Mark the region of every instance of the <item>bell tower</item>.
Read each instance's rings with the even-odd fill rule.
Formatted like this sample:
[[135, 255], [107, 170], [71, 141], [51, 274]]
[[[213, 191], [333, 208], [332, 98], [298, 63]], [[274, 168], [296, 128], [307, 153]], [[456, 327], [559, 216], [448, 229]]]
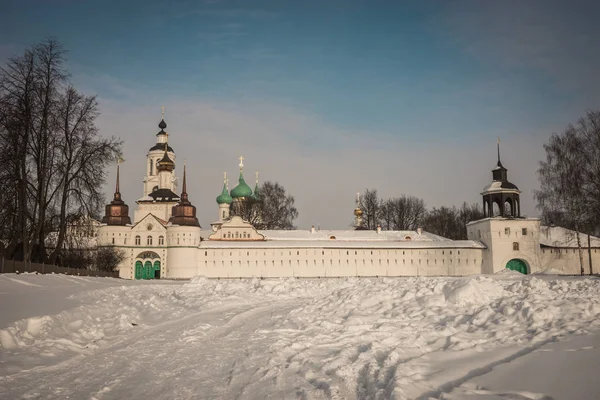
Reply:
[[146, 167], [147, 171], [144, 180], [144, 188], [143, 195], [144, 197], [151, 193], [155, 190], [164, 187], [176, 192], [177, 192], [177, 181], [174, 171], [169, 171], [168, 185], [163, 182], [162, 187], [159, 179], [159, 172], [157, 164], [164, 157], [165, 149], [166, 148], [168, 157], [174, 162], [176, 161], [174, 150], [168, 143], [168, 134], [165, 130], [167, 125], [164, 119], [164, 107], [162, 107], [162, 117], [158, 126], [160, 130], [156, 135], [156, 144], [150, 148], [147, 154]]
[[497, 149], [498, 157], [496, 167], [492, 170], [493, 182], [486, 186], [481, 194], [483, 197], [483, 210], [485, 218], [499, 217], [514, 218], [521, 218], [520, 207], [520, 191], [516, 185], [508, 181], [507, 176], [507, 170], [502, 164], [500, 158], [500, 142], [498, 138]]

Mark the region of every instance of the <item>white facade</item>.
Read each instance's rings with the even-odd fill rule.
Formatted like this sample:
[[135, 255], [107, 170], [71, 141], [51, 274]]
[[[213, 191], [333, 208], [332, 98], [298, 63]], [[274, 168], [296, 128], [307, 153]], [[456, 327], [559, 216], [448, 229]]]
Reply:
[[[180, 226], [169, 222], [173, 207], [181, 200], [173, 194], [178, 188], [174, 171], [157, 171], [156, 163], [164, 157], [167, 135], [159, 133], [157, 143], [148, 153], [146, 161], [147, 173], [144, 179], [143, 197], [138, 200], [138, 208], [134, 213], [133, 224], [123, 226], [103, 225], [99, 227], [98, 241], [101, 246], [113, 246], [124, 251], [126, 256], [119, 268], [120, 276], [127, 279], [152, 279], [161, 278], [182, 279], [200, 275], [215, 278], [268, 277], [421, 276], [434, 276], [486, 274], [496, 273], [512, 265], [521, 265], [525, 274], [548, 270], [565, 274], [579, 274], [579, 252], [570, 231], [560, 228], [541, 227], [539, 219], [514, 217], [506, 218], [497, 216], [471, 222], [467, 226], [469, 240], [451, 240], [422, 231], [314, 230], [276, 231], [259, 231], [239, 217], [229, 217], [229, 204], [219, 203], [219, 220], [212, 224], [212, 229], [204, 231], [198, 226]], [[583, 235], [584, 261], [587, 274], [591, 258], [596, 273], [600, 268], [600, 239], [592, 238], [589, 253], [587, 247], [587, 236]], [[175, 160], [174, 152], [167, 152], [169, 159]], [[518, 195], [518, 189], [509, 189], [513, 194]], [[154, 194], [167, 193], [162, 197]]]

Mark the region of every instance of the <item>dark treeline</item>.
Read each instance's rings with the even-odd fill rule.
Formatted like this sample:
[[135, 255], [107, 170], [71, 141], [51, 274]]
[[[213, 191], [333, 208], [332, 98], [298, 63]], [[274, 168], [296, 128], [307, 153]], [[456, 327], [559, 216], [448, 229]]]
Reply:
[[365, 228], [375, 230], [379, 224], [385, 230], [414, 230], [421, 228], [437, 235], [456, 240], [467, 239], [466, 223], [483, 218], [482, 209], [476, 204], [471, 205], [464, 203], [460, 208], [454, 207], [441, 207], [428, 210], [423, 199], [404, 195], [387, 199], [380, 199], [376, 189], [367, 189], [361, 199], [361, 208], [363, 212], [363, 224]]
[[[98, 216], [105, 199], [100, 190], [105, 182], [107, 165], [114, 163], [121, 151], [121, 142], [114, 137], [106, 138], [99, 136], [95, 122], [99, 112], [96, 97], [83, 95], [70, 83], [65, 65], [65, 50], [56, 40], [50, 39], [25, 50], [22, 55], [13, 57], [0, 67], [0, 181], [2, 185], [0, 192], [0, 236], [5, 256], [26, 261], [57, 263], [63, 250], [69, 224], [85, 215]], [[51, 232], [53, 236], [53, 249], [47, 252], [46, 243]]]

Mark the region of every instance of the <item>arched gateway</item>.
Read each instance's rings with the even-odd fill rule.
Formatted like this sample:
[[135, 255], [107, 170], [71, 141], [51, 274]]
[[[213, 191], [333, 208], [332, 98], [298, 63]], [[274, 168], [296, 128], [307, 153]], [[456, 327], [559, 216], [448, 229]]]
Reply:
[[161, 262], [158, 253], [148, 251], [140, 253], [136, 258], [135, 267], [135, 279], [160, 279]]
[[523, 260], [519, 259], [512, 259], [507, 263], [506, 268], [508, 269], [519, 272], [523, 274], [528, 274], [528, 270], [527, 265]]

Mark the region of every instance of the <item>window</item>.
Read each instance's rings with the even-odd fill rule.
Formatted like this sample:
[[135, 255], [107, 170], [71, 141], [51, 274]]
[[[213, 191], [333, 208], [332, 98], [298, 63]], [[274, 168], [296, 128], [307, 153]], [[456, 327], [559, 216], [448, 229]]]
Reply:
[[112, 241], [113, 246], [115, 243], [115, 239], [113, 236]]
[[147, 239], [147, 245], [150, 245], [148, 246], [152, 245], [152, 236], [148, 236]]
[[527, 228], [522, 228], [522, 235], [525, 236], [527, 235]]
[[135, 245], [139, 245], [141, 244], [141, 240], [140, 236], [136, 236], [135, 239]]
[[222, 218], [225, 219], [225, 210], [223, 210], [222, 213]]
[[507, 227], [505, 229], [505, 235], [509, 236], [510, 234], [510, 229], [511, 228]]
[[127, 238], [124, 238], [124, 245], [127, 245]]
[[158, 241], [159, 239], [159, 245], [164, 245], [164, 236], [160, 235]]
[[513, 251], [519, 251], [519, 243], [517, 242], [513, 242]]

